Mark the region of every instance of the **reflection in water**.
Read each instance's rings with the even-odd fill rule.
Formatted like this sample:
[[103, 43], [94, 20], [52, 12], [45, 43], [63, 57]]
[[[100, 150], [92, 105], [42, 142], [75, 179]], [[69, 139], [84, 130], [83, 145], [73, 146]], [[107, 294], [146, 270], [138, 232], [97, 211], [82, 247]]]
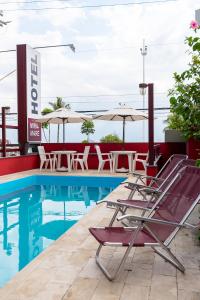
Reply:
[[34, 185], [17, 192], [0, 197], [0, 286], [10, 279], [17, 271], [22, 269], [26, 265], [55, 240], [78, 221], [96, 202], [104, 197], [113, 190], [112, 188], [102, 187], [72, 186], [40, 185]]

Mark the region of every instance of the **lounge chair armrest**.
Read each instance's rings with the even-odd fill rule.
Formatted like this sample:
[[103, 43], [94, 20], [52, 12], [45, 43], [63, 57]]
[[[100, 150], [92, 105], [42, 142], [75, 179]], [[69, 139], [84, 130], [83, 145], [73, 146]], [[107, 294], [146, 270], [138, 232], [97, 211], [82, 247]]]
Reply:
[[129, 207], [143, 210], [147, 210], [147, 211], [151, 209], [147, 207], [145, 208], [146, 207], [141, 207], [138, 205], [132, 205], [124, 203], [117, 202], [113, 201], [105, 200], [100, 200], [102, 201], [98, 201], [97, 204], [106, 203], [107, 203], [107, 207], [110, 208], [116, 208], [123, 207], [121, 208], [127, 207], [127, 208]]
[[130, 172], [131, 175], [136, 176], [140, 176], [138, 177], [144, 176], [144, 174], [136, 172]]
[[139, 184], [134, 182], [130, 182], [126, 181], [127, 182], [123, 182], [120, 184], [128, 184], [128, 186], [126, 186], [127, 188], [132, 189], [137, 188], [135, 187], [139, 188], [143, 188], [146, 187], [142, 184]]
[[141, 192], [145, 192], [147, 194], [157, 194], [158, 195], [162, 193], [162, 192], [156, 189], [149, 187], [143, 187], [145, 188], [141, 188], [140, 191]]
[[200, 228], [200, 222], [196, 223], [198, 224], [194, 224], [186, 223], [184, 224], [186, 228], [193, 229], [195, 229]]
[[118, 216], [117, 220], [120, 221], [124, 219], [129, 219], [131, 221], [137, 221], [141, 223], [154, 223], [162, 225], [170, 225], [176, 227], [186, 227], [186, 224], [182, 224], [175, 222], [171, 222], [163, 220], [151, 218], [144, 217], [140, 216], [130, 215], [124, 215], [119, 217]]

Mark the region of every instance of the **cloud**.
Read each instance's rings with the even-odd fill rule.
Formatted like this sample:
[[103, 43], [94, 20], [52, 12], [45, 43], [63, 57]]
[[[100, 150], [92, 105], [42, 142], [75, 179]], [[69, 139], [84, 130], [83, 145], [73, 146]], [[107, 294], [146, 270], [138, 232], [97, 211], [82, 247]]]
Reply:
[[[189, 23], [194, 17], [194, 12], [198, 7], [197, 1], [185, 0], [159, 4], [137, 5], [131, 6], [84, 10], [70, 10], [48, 11], [39, 13], [29, 12], [6, 13], [6, 17], [12, 19], [12, 23], [0, 30], [1, 44], [4, 49], [11, 49], [20, 43], [26, 43], [32, 46], [54, 44], [59, 44], [71, 42], [75, 44], [77, 52], [73, 54], [69, 49], [62, 48], [41, 50], [42, 60], [42, 107], [47, 106], [52, 97], [85, 95], [85, 98], [64, 98], [67, 102], [71, 101], [73, 109], [100, 109], [116, 106], [118, 102], [127, 101], [137, 107], [141, 107], [142, 100], [138, 90], [138, 83], [142, 81], [142, 60], [140, 49], [144, 37], [148, 48], [148, 54], [146, 58], [146, 81], [154, 82], [156, 93], [155, 97], [156, 105], [169, 105], [166, 96], [167, 90], [173, 85], [172, 75], [174, 71], [180, 72], [185, 69], [189, 59], [185, 52], [184, 37], [192, 33], [189, 29]], [[13, 101], [16, 99], [16, 76], [13, 75], [0, 83], [1, 88], [0, 101], [10, 101], [11, 106], [16, 109]], [[1, 54], [1, 76], [8, 72], [16, 67], [15, 54]], [[116, 97], [103, 97], [89, 98], [88, 95], [97, 95], [99, 94], [137, 94], [132, 96]]]

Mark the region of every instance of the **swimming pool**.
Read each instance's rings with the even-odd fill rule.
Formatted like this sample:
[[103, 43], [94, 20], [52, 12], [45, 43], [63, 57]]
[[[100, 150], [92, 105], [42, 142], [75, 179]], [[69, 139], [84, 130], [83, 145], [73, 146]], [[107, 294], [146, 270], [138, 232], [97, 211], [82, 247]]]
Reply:
[[101, 177], [53, 176], [35, 175], [24, 178], [0, 184], [0, 287], [1, 287], [55, 240], [72, 226], [95, 205], [95, 202], [102, 199], [123, 181], [125, 177]]

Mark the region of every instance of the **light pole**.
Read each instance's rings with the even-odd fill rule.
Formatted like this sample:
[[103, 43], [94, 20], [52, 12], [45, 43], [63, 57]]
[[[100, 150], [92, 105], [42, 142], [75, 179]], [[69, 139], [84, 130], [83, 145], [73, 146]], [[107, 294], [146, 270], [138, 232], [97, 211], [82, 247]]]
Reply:
[[[142, 82], [145, 83], [145, 57], [147, 54], [147, 46], [145, 45], [145, 41], [143, 38], [143, 46], [144, 47], [140, 48], [140, 50], [143, 60], [143, 75]], [[141, 88], [140, 90], [141, 94], [143, 97], [143, 109], [146, 107], [144, 107], [145, 105], [145, 98], [146, 90], [145, 88]]]
[[[145, 45], [145, 41], [143, 38], [143, 45], [141, 49], [140, 47], [140, 51], [142, 56], [142, 66], [143, 72], [142, 72], [143, 74], [142, 79], [143, 81], [141, 82], [145, 83], [145, 57], [147, 54], [147, 46]], [[143, 102], [142, 107], [144, 112], [145, 106], [145, 99], [146, 89], [141, 87], [140, 92], [143, 98]], [[143, 126], [142, 130], [143, 136], [143, 141], [144, 143], [145, 131], [145, 125], [143, 120]]]
[[154, 150], [154, 87], [153, 83], [147, 83], [149, 84], [144, 83], [140, 83], [142, 84], [139, 84], [140, 91], [145, 89], [148, 88], [148, 139], [149, 157], [149, 165], [152, 166], [154, 165], [154, 159], [155, 155]]

